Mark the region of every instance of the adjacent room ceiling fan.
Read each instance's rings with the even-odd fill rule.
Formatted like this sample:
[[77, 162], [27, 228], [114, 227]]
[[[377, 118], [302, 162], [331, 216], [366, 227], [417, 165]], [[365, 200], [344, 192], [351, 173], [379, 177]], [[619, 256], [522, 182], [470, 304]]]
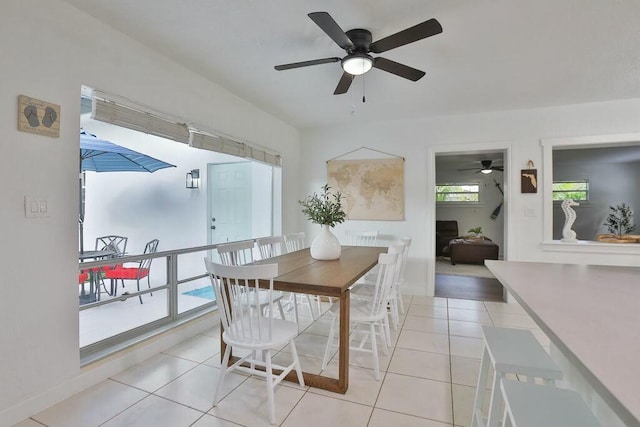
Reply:
[[503, 172], [505, 167], [501, 166], [493, 166], [493, 161], [491, 160], [483, 160], [480, 162], [481, 166], [479, 167], [463, 169], [458, 169], [458, 171], [476, 170], [476, 173], [490, 174], [494, 171], [499, 171]]
[[424, 76], [425, 72], [382, 57], [372, 57], [369, 53], [382, 53], [395, 48], [441, 33], [443, 29], [437, 19], [430, 19], [421, 23], [374, 42], [370, 31], [363, 29], [354, 29], [344, 32], [331, 16], [326, 12], [315, 12], [307, 14], [333, 41], [346, 51], [347, 55], [342, 58], [338, 57], [326, 58], [280, 65], [275, 66], [275, 70], [284, 70], [335, 62], [341, 62], [343, 74], [335, 90], [334, 95], [346, 93], [352, 83], [354, 76], [366, 73], [373, 67], [410, 80], [417, 81]]

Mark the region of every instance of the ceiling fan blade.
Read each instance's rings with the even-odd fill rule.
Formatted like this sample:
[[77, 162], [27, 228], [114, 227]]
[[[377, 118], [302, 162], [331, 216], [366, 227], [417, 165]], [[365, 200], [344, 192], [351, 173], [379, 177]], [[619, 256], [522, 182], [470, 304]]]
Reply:
[[323, 64], [337, 62], [341, 61], [342, 58], [334, 57], [332, 58], [328, 58], [312, 60], [286, 64], [278, 65], [273, 68], [279, 71], [286, 70], [303, 67]]
[[504, 171], [504, 167], [500, 166], [494, 166], [492, 167], [491, 168], [491, 169], [499, 171]]
[[468, 168], [464, 169], [457, 169], [457, 171], [465, 171], [474, 170], [479, 171], [482, 169], [476, 168]]
[[353, 80], [354, 76], [346, 72], [343, 72], [343, 74], [334, 92], [334, 95], [343, 94], [347, 92]]
[[374, 59], [373, 67], [377, 68], [382, 70], [399, 76], [413, 81], [417, 81], [425, 75], [425, 72], [416, 69], [397, 62], [380, 57]]
[[307, 15], [331, 38], [331, 39], [343, 49], [351, 49], [355, 47], [353, 43], [341, 28], [327, 12], [312, 12]]
[[380, 40], [376, 41], [370, 45], [369, 50], [374, 53], [380, 53], [420, 40], [443, 32], [442, 27], [438, 21], [432, 18], [426, 21], [396, 33]]

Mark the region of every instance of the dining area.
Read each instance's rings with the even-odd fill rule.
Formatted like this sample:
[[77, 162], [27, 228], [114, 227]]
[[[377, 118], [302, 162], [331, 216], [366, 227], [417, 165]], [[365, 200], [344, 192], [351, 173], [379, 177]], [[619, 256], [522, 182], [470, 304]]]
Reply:
[[[525, 417], [572, 417], [592, 426], [600, 425], [582, 399], [562, 382], [567, 366], [559, 368], [549, 356], [562, 346], [524, 301], [505, 303], [407, 295], [402, 292], [405, 265], [410, 256], [411, 237], [398, 236], [382, 239], [377, 231], [348, 231], [336, 258], [324, 259], [301, 232], [206, 246], [203, 276], [217, 310], [214, 323], [197, 337], [153, 357], [151, 361], [121, 373], [135, 388], [140, 376], [157, 375], [168, 368], [164, 362], [188, 365], [183, 359], [196, 363], [160, 388], [149, 390], [149, 396], [159, 396], [194, 410], [194, 402], [201, 402], [199, 423], [217, 425], [219, 419], [243, 425], [300, 425], [306, 416], [298, 414], [305, 402], [327, 396], [341, 404], [352, 403], [369, 409], [368, 417], [346, 425], [386, 425], [397, 422], [411, 425], [488, 426], [509, 425], [524, 415], [517, 411], [530, 406], [529, 401], [549, 397], [548, 411], [525, 413]], [[126, 261], [126, 239], [107, 236], [96, 244], [113, 265], [109, 270], [88, 269], [103, 279], [94, 284], [106, 297], [117, 298], [119, 281], [108, 282], [122, 257]], [[141, 291], [139, 277], [133, 295], [120, 294], [121, 302], [143, 306], [158, 288], [149, 286]], [[340, 411], [336, 414], [314, 413], [318, 418], [339, 424], [351, 416]], [[205, 386], [189, 373], [197, 368], [213, 375]], [[528, 377], [541, 379], [545, 386], [527, 383]], [[509, 285], [517, 279], [509, 278], [505, 285], [513, 292], [519, 289]], [[283, 396], [291, 396], [293, 402], [282, 404]], [[149, 299], [158, 308], [164, 300]], [[188, 392], [182, 381], [195, 389]]]
[[[606, 394], [618, 387], [609, 383], [604, 395], [591, 367], [579, 365], [578, 372], [586, 376], [586, 382], [596, 384], [588, 393], [601, 395], [614, 410], [604, 411], [601, 403], [594, 409], [587, 408], [572, 390], [576, 360], [585, 361], [591, 357], [566, 353], [561, 329], [571, 325], [558, 319], [539, 317], [553, 308], [530, 292], [535, 286], [535, 271], [563, 274], [567, 277], [554, 279], [566, 284], [613, 271], [606, 268], [588, 275], [579, 266], [552, 268], [544, 265], [497, 261], [489, 265], [518, 300], [507, 303], [402, 294], [403, 264], [395, 254], [411, 255], [409, 238], [400, 236], [390, 239], [357, 238], [350, 232], [336, 260], [314, 259], [304, 232], [208, 246], [205, 257], [206, 279], [219, 309], [209, 326], [197, 335], [109, 379], [125, 389], [143, 389], [140, 401], [112, 415], [114, 425], [145, 425], [135, 423], [157, 421], [158, 404], [168, 405], [177, 414], [171, 425], [283, 425], [366, 425], [471, 426], [502, 425], [504, 406], [517, 409], [514, 387], [540, 387], [536, 392], [568, 394], [580, 410], [566, 411], [563, 403], [555, 405], [557, 411], [536, 411], [540, 414], [571, 415], [581, 411], [589, 417], [584, 425], [635, 425], [619, 421], [616, 414], [634, 418], [617, 397]], [[512, 357], [517, 348], [528, 357], [516, 371], [512, 362], [505, 376], [493, 377], [486, 373], [500, 369], [500, 350]], [[545, 385], [527, 383], [533, 353], [550, 361], [540, 377]], [[373, 310], [362, 316], [362, 307], [370, 309], [377, 298], [376, 284], [387, 290], [380, 303], [382, 317], [375, 318]], [[72, 402], [74, 398], [46, 410], [39, 422]], [[607, 418], [611, 423], [597, 424], [591, 411]], [[556, 365], [559, 353], [569, 354], [568, 363]], [[251, 326], [264, 333], [263, 337], [251, 335]], [[564, 300], [558, 307], [575, 307], [571, 301]], [[519, 276], [517, 268], [527, 270], [526, 279]], [[143, 307], [134, 297], [125, 302]], [[493, 401], [503, 395], [502, 408]], [[244, 289], [233, 287], [246, 280]], [[565, 401], [554, 396], [549, 403]], [[394, 294], [400, 304], [393, 309]]]
[[[298, 323], [287, 292], [283, 291], [282, 301], [286, 319], [298, 326], [293, 339], [303, 373], [304, 387], [299, 384], [295, 369], [291, 381], [283, 380], [274, 388], [275, 423], [271, 423], [265, 378], [237, 371], [227, 373], [219, 389], [215, 407], [213, 401], [223, 369], [222, 361], [224, 354], [220, 322], [216, 317], [200, 334], [176, 344], [97, 385], [31, 417], [44, 425], [120, 425], [135, 426], [154, 425], [207, 427], [242, 425], [315, 426], [338, 425], [381, 427], [391, 425], [410, 425], [432, 427], [469, 425], [482, 352], [481, 326], [485, 324], [530, 327], [543, 346], [546, 338], [518, 304], [510, 304], [403, 295], [404, 313], [399, 313], [399, 328], [390, 327], [390, 345], [386, 353], [382, 350], [383, 338], [378, 336], [380, 380], [376, 379], [374, 359], [371, 354], [351, 349], [347, 352], [348, 383], [345, 392], [318, 387], [314, 379], [328, 378], [327, 383], [337, 385], [340, 381], [340, 354], [336, 351], [323, 367], [323, 358], [333, 322], [328, 298], [320, 299], [322, 314], [312, 313], [303, 294], [298, 294]], [[289, 263], [298, 267], [306, 263], [330, 265], [335, 261], [305, 261], [309, 247], [289, 253]], [[274, 364], [289, 365], [293, 359], [289, 344], [275, 348], [271, 358]], [[98, 411], [85, 409], [79, 404], [87, 399], [99, 400], [118, 395], [118, 400]], [[301, 280], [300, 268], [292, 267], [290, 272], [282, 274], [296, 283]], [[378, 242], [382, 246], [362, 247], [363, 251], [387, 253], [386, 243]], [[269, 259], [261, 260], [256, 244], [252, 240], [255, 264], [269, 263]], [[345, 245], [340, 259], [347, 260], [352, 247]], [[271, 318], [280, 319], [279, 310], [274, 307]], [[233, 355], [244, 356], [242, 350], [233, 349]], [[310, 292], [312, 285], [306, 284], [303, 292]], [[333, 304], [340, 307], [338, 295]], [[349, 301], [355, 300], [350, 288]], [[311, 299], [314, 309], [318, 301]]]
[[[366, 364], [373, 368], [372, 378], [380, 382], [384, 366], [384, 358], [388, 358], [395, 338], [391, 335], [399, 330], [400, 320], [396, 311], [390, 310], [390, 302], [402, 299], [400, 288], [411, 241], [407, 236], [386, 241], [378, 240], [378, 232], [350, 232], [349, 245], [340, 245], [340, 255], [334, 259], [320, 259], [314, 249], [306, 245], [305, 232], [216, 245], [219, 260], [205, 259], [206, 268], [214, 290], [220, 316], [220, 375], [213, 398], [214, 406], [218, 404], [227, 379], [237, 371], [264, 379], [268, 404], [268, 422], [275, 425], [277, 418], [275, 399], [278, 388], [291, 384], [343, 395], [349, 393], [350, 355], [355, 353], [356, 360], [371, 359]], [[318, 342], [317, 331], [327, 334], [322, 343]], [[285, 354], [289, 359], [283, 364]]]

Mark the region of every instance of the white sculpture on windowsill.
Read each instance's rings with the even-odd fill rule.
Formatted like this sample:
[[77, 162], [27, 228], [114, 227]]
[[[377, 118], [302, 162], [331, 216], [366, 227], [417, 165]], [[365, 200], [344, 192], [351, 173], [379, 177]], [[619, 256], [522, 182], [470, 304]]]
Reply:
[[576, 232], [571, 229], [577, 217], [576, 213], [571, 206], [578, 206], [580, 204], [571, 199], [566, 199], [562, 201], [561, 207], [565, 215], [565, 223], [563, 227], [562, 236], [561, 242], [577, 242], [576, 236]]

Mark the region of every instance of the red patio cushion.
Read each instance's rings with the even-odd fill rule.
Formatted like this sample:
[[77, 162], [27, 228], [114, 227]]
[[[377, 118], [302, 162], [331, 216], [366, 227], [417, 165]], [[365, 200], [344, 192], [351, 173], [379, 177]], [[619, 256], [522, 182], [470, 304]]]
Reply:
[[126, 267], [119, 267], [105, 272], [106, 278], [111, 279], [134, 279], [143, 278], [147, 276], [150, 270], [145, 269]]

